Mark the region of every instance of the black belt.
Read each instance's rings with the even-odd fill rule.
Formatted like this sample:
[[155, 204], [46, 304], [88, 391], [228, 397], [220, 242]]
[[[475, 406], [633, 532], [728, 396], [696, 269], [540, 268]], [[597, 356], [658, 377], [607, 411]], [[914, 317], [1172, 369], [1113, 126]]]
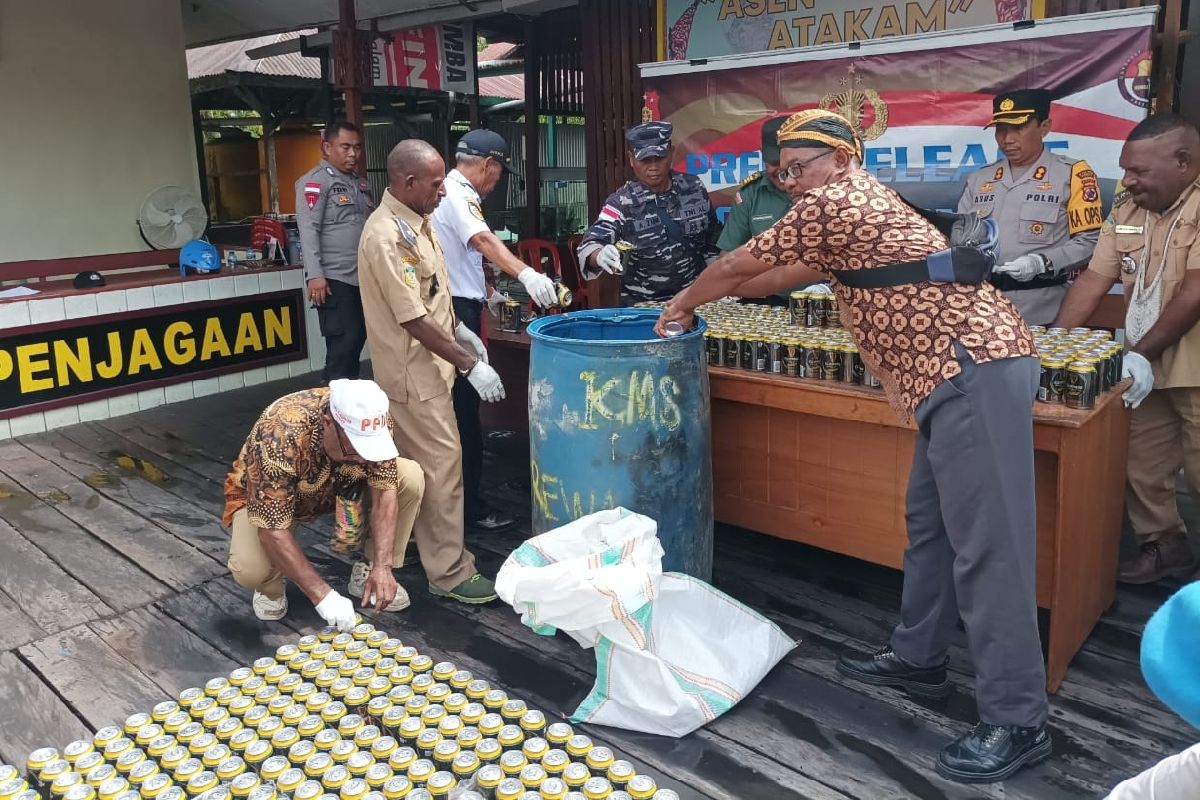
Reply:
[[974, 247], [955, 247], [931, 254], [924, 259], [859, 270], [835, 270], [831, 273], [841, 283], [849, 288], [875, 289], [933, 281], [938, 282], [978, 285], [984, 282], [990, 274], [994, 261], [990, 253]]
[[1028, 281], [1019, 281], [1007, 274], [993, 273], [990, 280], [993, 286], [1002, 291], [1009, 291], [1035, 289], [1065, 285], [1068, 281], [1068, 276], [1064, 273], [1051, 276], [1040, 276]]

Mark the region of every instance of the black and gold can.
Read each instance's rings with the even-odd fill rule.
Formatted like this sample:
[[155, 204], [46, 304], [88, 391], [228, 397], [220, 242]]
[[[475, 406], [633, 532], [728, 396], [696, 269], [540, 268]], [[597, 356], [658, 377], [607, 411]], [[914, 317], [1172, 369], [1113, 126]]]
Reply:
[[799, 339], [785, 339], [781, 344], [781, 368], [782, 374], [791, 377], [796, 377], [800, 376], [800, 366], [802, 355], [802, 350]]
[[740, 361], [740, 337], [736, 334], [729, 334], [723, 339], [724, 353], [722, 363], [725, 367], [734, 368], [738, 368]]
[[1066, 371], [1067, 363], [1063, 360], [1052, 357], [1045, 357], [1041, 359], [1039, 384], [1037, 396], [1039, 401], [1054, 404], [1061, 404], [1065, 401], [1066, 385]]
[[822, 378], [827, 381], [841, 382], [842, 373], [842, 354], [840, 346], [830, 343], [825, 345], [822, 351]]
[[724, 366], [725, 346], [725, 333], [714, 331], [710, 328], [706, 333], [705, 339], [707, 363], [711, 366]]
[[1069, 407], [1079, 409], [1090, 409], [1094, 407], [1097, 393], [1097, 376], [1094, 364], [1088, 361], [1072, 361], [1067, 368], [1065, 404]]
[[804, 377], [812, 379], [822, 379], [824, 372], [824, 352], [823, 345], [819, 342], [815, 341], [811, 341], [804, 347]]
[[797, 326], [806, 326], [808, 317], [808, 308], [810, 295], [806, 292], [802, 290], [791, 291], [789, 298], [789, 311], [791, 323]]
[[749, 336], [738, 337], [739, 350], [738, 367], [745, 370], [753, 370], [756, 351], [756, 343], [753, 337]]

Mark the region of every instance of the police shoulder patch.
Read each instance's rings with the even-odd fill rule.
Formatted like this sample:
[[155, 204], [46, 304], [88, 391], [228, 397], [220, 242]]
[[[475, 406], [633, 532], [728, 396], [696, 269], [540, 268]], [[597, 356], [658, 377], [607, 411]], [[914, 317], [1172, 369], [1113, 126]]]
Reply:
[[407, 258], [401, 258], [403, 278], [406, 285], [413, 289], [418, 289], [419, 283], [416, 272], [416, 267], [418, 263], [415, 259]]
[[467, 205], [470, 213], [480, 221], [484, 221], [484, 215], [480, 206], [476, 201], [468, 201]]
[[739, 189], [747, 186], [760, 178], [764, 174], [760, 171], [755, 171], [750, 174], [737, 185]]

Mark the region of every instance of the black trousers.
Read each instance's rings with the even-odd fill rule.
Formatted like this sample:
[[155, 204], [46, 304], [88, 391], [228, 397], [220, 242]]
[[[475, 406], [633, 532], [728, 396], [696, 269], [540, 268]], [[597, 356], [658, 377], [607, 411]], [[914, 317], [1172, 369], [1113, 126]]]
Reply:
[[[478, 393], [464, 377], [457, 377], [453, 389], [453, 404], [461, 443], [464, 492], [464, 518], [468, 523], [487, 516], [486, 504], [480, 494], [482, 470], [483, 435], [479, 412], [481, 402]], [[477, 335], [482, 335], [482, 312], [485, 302], [466, 298], [452, 297], [453, 307], [456, 318]]]
[[322, 378], [326, 383], [334, 379], [343, 378], [359, 379], [361, 354], [366, 340], [366, 330], [359, 287], [336, 280], [328, 280], [330, 292], [323, 305], [317, 307], [320, 330], [326, 344], [326, 355]]

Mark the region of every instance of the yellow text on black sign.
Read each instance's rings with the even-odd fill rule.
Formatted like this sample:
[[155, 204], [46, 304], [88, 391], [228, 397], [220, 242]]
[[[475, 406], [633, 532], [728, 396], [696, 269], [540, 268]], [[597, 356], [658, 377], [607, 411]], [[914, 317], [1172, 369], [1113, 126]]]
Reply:
[[171, 383], [212, 373], [298, 359], [306, 355], [300, 292], [283, 292], [242, 299], [154, 309], [99, 321], [85, 319], [45, 327], [16, 329], [0, 337], [0, 414], [11, 417], [13, 409], [30, 410], [42, 404], [99, 393], [111, 394], [140, 390], [145, 382]]

